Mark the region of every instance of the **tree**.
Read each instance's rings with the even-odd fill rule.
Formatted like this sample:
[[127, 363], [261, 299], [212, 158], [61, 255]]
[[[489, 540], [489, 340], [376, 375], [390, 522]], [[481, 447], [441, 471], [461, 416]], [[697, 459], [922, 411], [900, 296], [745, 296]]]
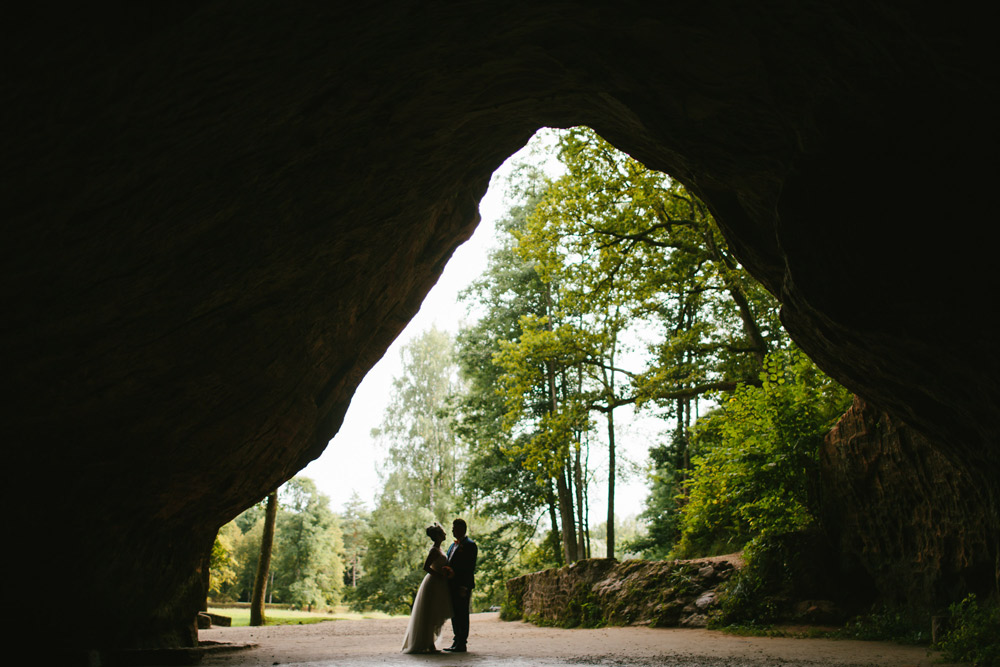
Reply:
[[221, 528], [219, 532], [219, 540], [227, 551], [232, 569], [232, 577], [225, 573], [225, 568], [220, 568], [216, 571], [214, 562], [212, 574], [212, 598], [221, 601], [244, 601], [250, 604], [253, 594], [254, 582], [260, 558], [261, 545], [266, 515], [267, 497], [242, 513], [235, 519]]
[[[604, 415], [608, 453], [608, 555], [615, 553], [616, 409], [646, 403], [669, 407], [677, 423], [676, 444], [684, 449], [691, 420], [691, 401], [710, 391], [734, 389], [747, 374], [754, 378], [769, 345], [770, 324], [765, 292], [753, 289], [729, 253], [705, 206], [666, 176], [650, 170], [610, 146], [590, 130], [579, 128], [561, 133], [557, 147], [566, 173], [544, 183], [521, 224], [513, 229], [517, 257], [536, 271], [543, 286], [541, 308], [522, 316], [518, 335], [502, 343], [493, 361], [505, 371], [500, 382], [507, 400], [507, 424], [533, 433], [520, 447], [527, 460], [554, 475], [564, 523], [568, 520], [566, 497], [569, 485], [554, 474], [559, 460], [573, 470], [561, 477], [578, 480], [577, 514], [586, 488], [579, 485], [581, 440], [592, 427], [591, 413]], [[666, 336], [653, 347], [644, 368], [628, 370], [619, 363], [624, 339], [658, 324]], [[570, 546], [566, 543], [566, 557], [572, 559]], [[564, 543], [571, 537], [564, 526]]]
[[277, 490], [268, 495], [265, 523], [261, 541], [260, 553], [253, 590], [250, 625], [259, 626], [265, 623], [264, 607], [267, 584], [267, 578], [269, 573], [278, 504]]
[[208, 590], [209, 597], [220, 598], [226, 589], [237, 581], [239, 565], [235, 553], [236, 546], [243, 534], [235, 523], [231, 522], [220, 528], [213, 546], [210, 561], [210, 576]]
[[260, 557], [260, 547], [266, 521], [266, 498], [260, 505], [265, 511], [260, 514], [258, 518], [236, 542], [234, 549], [234, 557], [238, 564], [237, 579], [233, 586], [230, 596], [234, 599], [248, 602], [252, 601], [253, 590]]
[[[616, 533], [619, 539], [613, 557], [620, 561], [639, 557], [639, 553], [630, 547], [640, 540], [646, 529], [644, 522], [635, 514], [631, 514], [624, 517], [619, 517]], [[607, 534], [607, 524], [602, 521], [593, 526], [592, 531], [594, 540], [598, 545], [605, 543]]]
[[[688, 450], [668, 444], [650, 446], [649, 493], [644, 502], [644, 508], [638, 517], [644, 522], [646, 529], [644, 534], [636, 536], [624, 546], [629, 551], [641, 554], [645, 559], [668, 559], [680, 535], [680, 506], [678, 500], [682, 494], [681, 481], [684, 471], [676, 456], [677, 452]], [[677, 436], [676, 430], [672, 435]]]
[[[479, 320], [458, 335], [459, 360], [469, 390], [456, 405], [455, 431], [471, 444], [470, 459], [476, 463], [461, 474], [468, 503], [529, 526], [547, 510], [553, 538], [561, 538], [560, 560], [566, 563], [591, 554], [587, 496], [592, 472], [589, 467], [591, 442], [601, 440], [596, 426], [603, 422], [608, 474], [607, 554], [616, 554], [615, 488], [617, 476], [617, 411], [627, 407], [658, 412], [675, 423], [669, 441], [657, 445], [656, 498], [670, 502], [671, 529], [650, 531], [652, 538], [676, 534], [677, 494], [691, 470], [690, 431], [699, 413], [699, 400], [714, 400], [744, 384], [757, 384], [764, 357], [784, 343], [775, 301], [744, 272], [729, 251], [706, 206], [677, 183], [617, 151], [590, 130], [579, 128], [561, 133], [557, 146], [564, 174], [550, 179], [529, 168], [520, 169], [514, 193], [519, 199], [500, 226], [504, 238], [481, 279], [466, 295], [478, 299]], [[655, 339], [640, 347], [641, 335]]]
[[694, 470], [685, 485], [689, 494], [681, 513], [681, 536], [675, 552], [678, 557], [702, 556], [741, 548], [748, 542], [765, 533], [783, 534], [805, 529], [817, 519], [818, 450], [826, 433], [850, 405], [851, 393], [824, 375], [801, 351], [794, 348], [772, 352], [767, 358], [760, 386], [744, 385], [694, 429], [700, 454], [694, 457]]
[[[616, 438], [614, 417], [615, 409], [636, 402], [629, 389], [618, 381], [620, 376], [633, 374], [617, 366], [622, 336], [632, 318], [634, 308], [628, 285], [619, 285], [615, 276], [606, 274], [606, 253], [578, 234], [577, 219], [560, 207], [576, 192], [563, 190], [577, 175], [571, 171], [547, 187], [538, 206], [529, 214], [527, 226], [518, 234], [518, 251], [522, 258], [538, 267], [541, 279], [546, 286], [546, 316], [542, 319], [524, 318], [522, 325], [530, 336], [540, 323], [552, 334], [546, 362], [550, 377], [550, 395], [554, 396], [554, 366], [575, 369], [574, 409], [578, 412], [576, 439], [591, 428], [591, 422], [581, 414], [597, 411], [604, 415], [607, 426], [608, 460], [608, 527], [606, 539], [608, 558], [614, 555], [614, 511], [616, 468]], [[496, 357], [508, 372], [523, 372], [516, 365], [526, 360], [511, 354]], [[507, 345], [507, 352], [532, 343], [530, 338], [523, 335], [519, 342]], [[579, 479], [579, 444], [574, 469]], [[582, 507], [576, 509], [583, 518]]]
[[[340, 520], [329, 507], [329, 498], [318, 492], [312, 479], [297, 476], [278, 489], [276, 493], [247, 510], [219, 531], [220, 542], [225, 546], [231, 571], [220, 569], [218, 573], [213, 569], [213, 583], [218, 577], [219, 585], [213, 584], [213, 595], [220, 600], [251, 602], [252, 606], [259, 605], [259, 622], [265, 623], [263, 604], [273, 602], [286, 603], [306, 608], [337, 603], [343, 584], [343, 548], [340, 531]], [[225, 579], [220, 576], [222, 572], [229, 572]]]
[[379, 472], [382, 489], [372, 513], [361, 567], [366, 576], [359, 581], [351, 603], [357, 608], [373, 608], [392, 613], [408, 613], [423, 575], [421, 567], [430, 544], [424, 528], [436, 521], [446, 524], [458, 508], [458, 481], [464, 467], [465, 450], [454, 429], [454, 398], [460, 390], [451, 337], [445, 332], [432, 328], [414, 339], [402, 349], [402, 374], [393, 381], [394, 392], [380, 426], [371, 433], [386, 450], [385, 460]]
[[393, 494], [383, 494], [372, 513], [371, 529], [366, 538], [366, 551], [362, 559], [362, 568], [367, 575], [359, 581], [355, 592], [351, 598], [352, 607], [359, 610], [374, 609], [393, 614], [405, 614], [409, 612], [423, 575], [422, 566], [431, 544], [425, 533], [425, 528], [437, 520], [427, 507], [405, 506], [397, 501]]
[[278, 517], [277, 544], [274, 566], [274, 580], [275, 594], [282, 602], [305, 608], [337, 604], [343, 584], [342, 540], [338, 518], [331, 510], [328, 497], [318, 492], [314, 481], [304, 477], [295, 477], [280, 488], [281, 511]]
[[579, 356], [570, 339], [570, 330], [553, 324], [554, 310], [549, 310], [543, 317], [525, 316], [521, 318], [521, 336], [516, 340], [500, 341], [500, 351], [494, 355], [494, 361], [503, 371], [499, 382], [507, 410], [504, 416], [505, 429], [513, 433], [522, 430], [524, 437], [510, 439], [509, 454], [521, 458], [525, 467], [534, 472], [538, 484], [547, 485], [554, 480], [562, 530], [564, 559], [570, 563], [581, 557], [581, 545], [577, 540], [578, 519], [583, 519], [579, 509], [583, 504], [583, 478], [581, 472], [582, 436], [590, 427], [587, 404], [578, 382]]
[[364, 575], [361, 563], [367, 549], [367, 536], [369, 532], [370, 512], [356, 491], [344, 506], [341, 516], [341, 530], [343, 541], [344, 561], [345, 565], [344, 584], [352, 589], [356, 588], [358, 580]]
[[395, 494], [400, 502], [415, 507], [427, 507], [437, 516], [446, 515], [454, 504], [454, 497], [461, 469], [463, 452], [453, 427], [452, 399], [459, 391], [457, 368], [454, 359], [453, 342], [448, 333], [432, 327], [405, 346], [401, 353], [403, 368], [402, 375], [393, 381], [393, 393], [380, 426], [372, 431], [372, 435], [387, 449], [386, 462], [380, 474], [383, 484], [383, 494]]
[[[788, 341], [778, 321], [776, 301], [740, 268], [705, 205], [666, 175], [652, 171], [620, 152], [585, 127], [562, 132], [558, 141], [559, 158], [567, 171], [548, 185], [524, 232], [522, 248], [531, 253], [546, 278], [558, 286], [565, 311], [578, 314], [568, 321], [578, 330], [565, 338], [577, 341], [590, 372], [591, 410], [604, 414], [608, 425], [609, 473], [608, 554], [614, 551], [615, 408], [634, 402], [637, 408], [655, 408], [674, 421], [674, 431], [664, 451], [651, 452], [660, 462], [653, 483], [682, 488], [690, 469], [689, 433], [698, 411], [698, 400], [734, 391], [742, 384], [757, 384], [765, 355]], [[631, 373], [616, 362], [617, 344], [626, 333], [623, 322], [660, 333], [651, 345], [643, 368]], [[656, 492], [654, 496], [674, 504], [673, 494]], [[620, 386], [616, 382], [622, 374], [629, 380]]]
[[541, 517], [547, 514], [550, 528], [548, 532], [549, 548], [538, 552], [551, 554], [553, 558], [547, 565], [562, 564], [557, 504], [551, 478], [537, 474], [528, 460], [524, 443], [531, 434], [513, 433], [503, 427], [503, 417], [507, 411], [503, 396], [497, 391], [503, 371], [493, 360], [503, 341], [515, 339], [521, 335], [521, 318], [528, 315], [543, 315], [546, 288], [534, 267], [517, 256], [514, 231], [524, 225], [527, 216], [537, 199], [536, 187], [541, 182], [539, 173], [528, 172], [518, 190], [525, 203], [512, 206], [505, 217], [498, 221], [499, 245], [491, 253], [484, 274], [462, 294], [462, 299], [479, 315], [475, 321], [461, 330], [457, 337], [458, 360], [465, 388], [460, 398], [456, 428], [469, 450], [469, 459], [461, 477], [466, 505], [494, 518], [519, 535], [533, 533]]

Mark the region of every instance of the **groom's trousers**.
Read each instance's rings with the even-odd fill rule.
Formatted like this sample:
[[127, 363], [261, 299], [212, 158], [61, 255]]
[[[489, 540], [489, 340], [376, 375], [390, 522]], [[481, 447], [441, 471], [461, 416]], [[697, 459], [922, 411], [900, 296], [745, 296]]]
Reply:
[[449, 587], [450, 589], [453, 612], [451, 621], [454, 634], [455, 635], [453, 644], [458, 647], [466, 647], [470, 629], [470, 605], [471, 591], [467, 590], [463, 596], [460, 586]]

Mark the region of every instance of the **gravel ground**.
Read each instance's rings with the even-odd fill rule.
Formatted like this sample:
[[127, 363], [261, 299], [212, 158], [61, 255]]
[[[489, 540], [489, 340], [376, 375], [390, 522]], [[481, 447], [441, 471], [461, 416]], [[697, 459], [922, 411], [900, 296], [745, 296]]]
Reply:
[[[826, 665], [845, 667], [944, 667], [937, 655], [922, 647], [904, 646], [891, 643], [842, 640], [738, 637], [710, 630], [625, 627], [590, 629], [541, 628], [524, 622], [502, 622], [495, 613], [473, 614], [468, 654], [406, 655], [399, 653], [407, 619], [335, 621], [309, 625], [254, 628], [214, 628], [200, 632], [200, 640], [219, 644], [204, 655], [201, 665], [250, 666], [370, 667], [376, 665], [419, 667], [456, 665], [518, 667], [533, 665], [544, 667], [608, 666], [613, 667], [760, 667], [775, 665], [792, 667]], [[438, 646], [450, 646], [451, 633], [447, 625]]]

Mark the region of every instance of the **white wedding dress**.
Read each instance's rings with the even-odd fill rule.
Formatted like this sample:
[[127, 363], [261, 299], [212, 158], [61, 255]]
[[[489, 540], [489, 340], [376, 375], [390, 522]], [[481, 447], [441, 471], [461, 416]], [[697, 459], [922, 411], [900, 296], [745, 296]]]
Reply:
[[[401, 651], [405, 653], [421, 653], [435, 650], [435, 643], [446, 620], [451, 619], [452, 609], [447, 579], [439, 574], [427, 573], [420, 585], [413, 604], [406, 633]], [[443, 567], [447, 565], [447, 556], [437, 547], [431, 547], [431, 569], [441, 573]]]

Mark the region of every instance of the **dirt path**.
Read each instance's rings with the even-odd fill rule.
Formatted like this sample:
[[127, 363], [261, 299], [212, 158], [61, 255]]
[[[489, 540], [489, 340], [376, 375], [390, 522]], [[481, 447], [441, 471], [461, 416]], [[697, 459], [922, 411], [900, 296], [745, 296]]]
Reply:
[[[944, 667], [923, 647], [902, 646], [890, 643], [841, 640], [737, 637], [710, 630], [621, 627], [594, 629], [571, 629], [543, 628], [520, 622], [502, 622], [495, 613], [473, 614], [468, 654], [403, 655], [398, 652], [405, 631], [406, 619], [325, 622], [311, 625], [256, 628], [214, 628], [200, 632], [200, 640], [238, 644], [254, 643], [254, 648], [206, 654], [201, 664], [254, 666], [291, 665], [366, 667], [377, 665], [404, 665], [409, 667], [469, 665], [474, 666], [501, 665], [506, 667], [603, 665], [614, 666], [720, 667], [809, 666], [813, 665], [911, 667]], [[449, 646], [452, 634], [447, 626], [438, 646]]]

